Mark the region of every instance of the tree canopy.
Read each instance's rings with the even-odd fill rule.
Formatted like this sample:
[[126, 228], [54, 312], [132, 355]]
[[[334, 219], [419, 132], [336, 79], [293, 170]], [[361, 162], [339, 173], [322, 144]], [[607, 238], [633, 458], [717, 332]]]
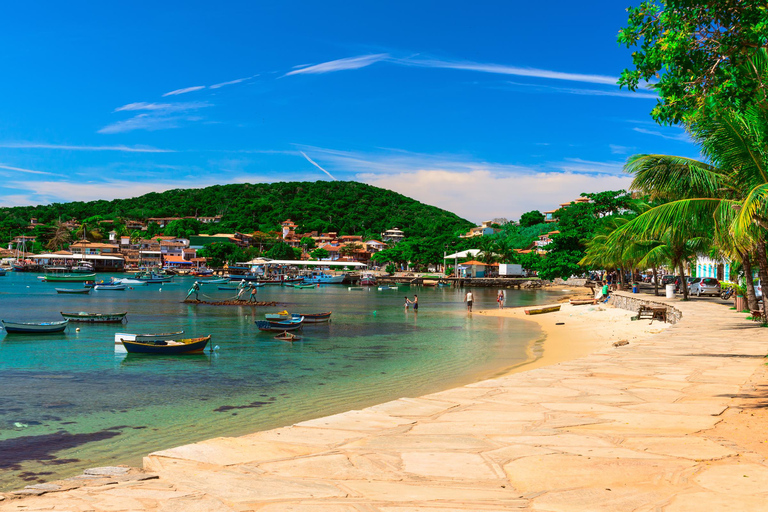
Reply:
[[522, 227], [529, 227], [537, 224], [544, 223], [545, 217], [539, 210], [534, 210], [525, 213], [520, 217], [519, 224]]

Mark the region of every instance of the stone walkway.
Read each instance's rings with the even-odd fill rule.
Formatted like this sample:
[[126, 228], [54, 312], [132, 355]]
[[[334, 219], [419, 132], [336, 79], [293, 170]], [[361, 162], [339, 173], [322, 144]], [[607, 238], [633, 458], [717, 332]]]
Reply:
[[658, 335], [573, 361], [415, 398], [405, 398], [369, 408], [304, 422], [293, 426], [235, 438], [220, 438], [151, 454], [143, 461], [146, 474], [94, 475], [86, 479], [64, 481], [62, 490], [28, 489], [28, 493], [42, 495], [0, 501], [0, 512], [25, 510], [114, 511], [118, 510], [308, 512], [432, 512], [537, 510], [551, 512], [640, 511], [669, 512], [730, 510], [743, 512], [768, 510], [768, 465], [760, 455], [707, 433], [722, 417], [768, 352], [768, 332], [723, 306], [699, 301], [675, 304], [683, 313], [683, 321]]

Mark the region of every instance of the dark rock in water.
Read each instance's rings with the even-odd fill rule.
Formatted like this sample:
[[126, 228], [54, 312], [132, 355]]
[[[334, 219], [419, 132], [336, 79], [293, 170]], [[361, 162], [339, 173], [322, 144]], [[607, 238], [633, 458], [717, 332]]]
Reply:
[[55, 453], [62, 450], [74, 448], [90, 442], [105, 440], [120, 435], [120, 431], [108, 430], [98, 431], [98, 432], [74, 434], [65, 431], [37, 436], [26, 436], [3, 440], [0, 440], [0, 469], [20, 470], [22, 462], [29, 461], [36, 461], [46, 464], [59, 464], [73, 462], [77, 459], [61, 459], [56, 457]]

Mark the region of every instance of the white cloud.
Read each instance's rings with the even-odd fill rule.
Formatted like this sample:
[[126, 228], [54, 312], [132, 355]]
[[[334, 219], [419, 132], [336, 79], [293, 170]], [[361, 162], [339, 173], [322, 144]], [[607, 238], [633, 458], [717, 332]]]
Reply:
[[180, 123], [184, 118], [178, 116], [170, 117], [162, 117], [152, 116], [148, 114], [140, 114], [131, 118], [108, 125], [98, 130], [98, 133], [107, 134], [123, 133], [135, 130], [142, 130], [153, 131], [180, 127]]
[[453, 60], [405, 58], [391, 61], [402, 65], [433, 68], [450, 69], [473, 71], [495, 74], [520, 76], [580, 82], [609, 85], [616, 85], [618, 78], [611, 76], [563, 72], [542, 69], [512, 66], [500, 64]]
[[54, 173], [42, 171], [33, 170], [0, 164], [0, 169], [8, 170], [11, 171], [31, 174], [46, 175], [55, 175]]
[[650, 130], [643, 128], [638, 127], [634, 127], [633, 130], [639, 133], [660, 137], [665, 139], [686, 142], [693, 142], [689, 135], [685, 132], [676, 134], [666, 134], [656, 130]]
[[[110, 180], [96, 183], [57, 181], [19, 181], [10, 183], [14, 188], [27, 189], [50, 202], [57, 201], [87, 201], [104, 199], [109, 200], [117, 198], [127, 198], [134, 197], [151, 192], [160, 192], [181, 187], [178, 182], [141, 182], [122, 180]], [[214, 180], [204, 182], [195, 182], [194, 187], [184, 184], [184, 188], [201, 188], [216, 184]]]
[[148, 103], [140, 102], [125, 105], [116, 109], [115, 112], [128, 111], [148, 111], [144, 113], [138, 114], [131, 118], [113, 123], [100, 129], [97, 133], [108, 134], [121, 133], [136, 130], [154, 131], [164, 129], [178, 128], [183, 122], [198, 121], [203, 117], [180, 114], [207, 107], [214, 106], [210, 103], [206, 102], [159, 103]]
[[562, 162], [554, 163], [553, 166], [565, 172], [573, 173], [588, 174], [619, 175], [623, 174], [624, 161], [614, 161], [604, 162], [583, 160], [579, 158], [567, 158]]
[[563, 93], [576, 95], [593, 96], [605, 96], [622, 97], [638, 99], [658, 99], [657, 94], [639, 92], [635, 92], [617, 89], [613, 90], [585, 89], [575, 88], [559, 87], [537, 84], [533, 84], [514, 82], [505, 82], [513, 88], [522, 87], [544, 93], [552, 92], [553, 93]]
[[299, 152], [307, 161], [320, 170], [330, 177], [332, 180], [336, 181], [336, 178], [333, 176], [326, 170], [314, 161], [308, 156], [303, 152]]
[[375, 63], [389, 58], [389, 54], [372, 54], [362, 56], [346, 58], [331, 61], [299, 68], [287, 73], [282, 76], [288, 76], [300, 74], [318, 74], [346, 70], [358, 69], [369, 66]]
[[162, 149], [150, 147], [138, 146], [126, 146], [122, 145], [108, 146], [83, 146], [39, 143], [17, 142], [19, 143], [12, 142], [8, 143], [0, 143], [0, 148], [29, 149], [48, 149], [61, 150], [84, 151], [112, 151], [136, 153], [170, 153], [177, 152], [174, 150]]
[[210, 89], [217, 89], [225, 86], [237, 84], [256, 77], [259, 76], [258, 73], [257, 75], [253, 75], [248, 77], [237, 79], [229, 81], [216, 84], [209, 86]]
[[576, 173], [518, 173], [500, 174], [485, 170], [462, 172], [443, 170], [421, 170], [387, 175], [360, 174], [358, 180], [372, 185], [390, 189], [421, 201], [456, 213], [462, 217], [477, 222], [499, 217], [517, 219], [522, 213], [533, 210], [543, 211], [557, 208], [558, 204], [574, 199], [584, 192], [625, 189], [631, 184], [631, 177], [596, 175], [587, 175]]
[[193, 87], [188, 87], [175, 90], [168, 92], [162, 95], [162, 97], [184, 94], [204, 89], [207, 88], [204, 86], [191, 86]]
[[40, 204], [40, 202], [35, 200], [31, 195], [13, 194], [4, 194], [0, 196], [0, 206], [10, 207], [17, 206], [30, 206]]
[[620, 145], [608, 144], [612, 154], [625, 155], [636, 151], [636, 147], [622, 146]]

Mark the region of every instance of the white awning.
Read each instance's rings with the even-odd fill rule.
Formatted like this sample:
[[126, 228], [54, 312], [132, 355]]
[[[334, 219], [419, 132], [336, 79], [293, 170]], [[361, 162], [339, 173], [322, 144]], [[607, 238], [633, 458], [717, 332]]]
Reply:
[[346, 266], [359, 267], [367, 267], [366, 264], [358, 262], [330, 261], [315, 261], [293, 260], [272, 260], [266, 261], [263, 259], [259, 259], [246, 262], [244, 264], [259, 265], [283, 265], [306, 266], [333, 266], [342, 267]]
[[444, 256], [444, 259], [457, 259], [469, 257], [475, 257], [482, 252], [480, 249], [471, 249]]
[[73, 254], [69, 255], [53, 254], [42, 254], [38, 255], [32, 255], [28, 258], [44, 259], [83, 260], [123, 260], [123, 257], [102, 255], [90, 254]]

